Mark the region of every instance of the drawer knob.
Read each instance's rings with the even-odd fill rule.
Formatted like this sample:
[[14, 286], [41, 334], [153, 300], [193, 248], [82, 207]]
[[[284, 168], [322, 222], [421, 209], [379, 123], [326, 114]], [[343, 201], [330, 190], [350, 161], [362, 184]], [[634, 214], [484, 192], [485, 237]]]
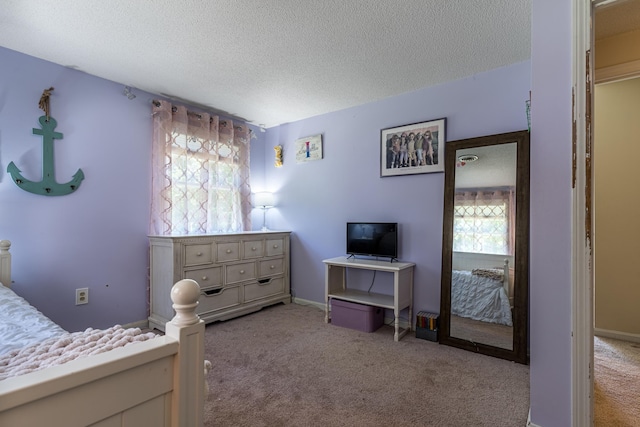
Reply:
[[231, 249], [227, 249], [226, 252], [228, 254], [229, 254], [233, 251]]
[[277, 246], [279, 245], [275, 244], [274, 243], [273, 248], [277, 249], [279, 247]]
[[207, 276], [203, 276], [202, 279], [204, 281], [208, 280], [208, 277]]
[[272, 265], [271, 264], [270, 269], [275, 269], [275, 267], [276, 266]]
[[244, 274], [246, 272], [244, 270], [240, 270], [239, 272], [240, 274]]
[[256, 247], [252, 247], [251, 249], [252, 251], [256, 251], [258, 249]]
[[203, 255], [202, 252], [197, 252], [196, 255], [197, 256], [199, 257]]

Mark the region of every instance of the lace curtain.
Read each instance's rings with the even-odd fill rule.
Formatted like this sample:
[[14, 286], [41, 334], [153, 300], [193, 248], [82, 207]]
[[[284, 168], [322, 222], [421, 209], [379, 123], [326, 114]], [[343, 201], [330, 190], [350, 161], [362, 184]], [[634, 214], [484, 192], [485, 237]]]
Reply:
[[150, 233], [157, 235], [192, 235], [213, 233], [246, 231], [251, 229], [250, 170], [249, 164], [250, 142], [250, 131], [247, 125], [204, 113], [188, 112], [185, 106], [173, 106], [167, 101], [153, 101], [152, 193]]
[[513, 255], [515, 246], [515, 196], [513, 188], [495, 190], [464, 190], [456, 192], [454, 206], [454, 236], [453, 251]]

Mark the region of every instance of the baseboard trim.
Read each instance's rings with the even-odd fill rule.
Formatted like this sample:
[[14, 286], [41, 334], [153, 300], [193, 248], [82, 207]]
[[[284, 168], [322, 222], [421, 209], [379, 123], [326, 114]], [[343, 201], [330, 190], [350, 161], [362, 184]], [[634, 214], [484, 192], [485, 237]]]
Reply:
[[325, 304], [314, 301], [293, 297], [292, 302], [299, 305], [307, 305], [313, 306], [320, 309], [324, 311], [326, 308]]
[[[384, 320], [384, 324], [390, 326], [394, 326], [395, 317], [389, 317], [385, 316]], [[400, 328], [404, 329], [408, 329], [409, 327], [409, 322], [403, 319], [400, 319]]]
[[632, 334], [618, 331], [608, 330], [598, 328], [594, 328], [594, 335], [600, 337], [611, 338], [620, 340], [625, 341], [640, 343], [640, 334]]
[[529, 407], [528, 419], [527, 417], [527, 422], [526, 426], [529, 427], [541, 427], [531, 422], [531, 412]]
[[124, 325], [121, 326], [124, 328], [136, 328], [145, 329], [149, 327], [149, 321], [147, 320], [142, 320], [140, 321], [131, 323]]

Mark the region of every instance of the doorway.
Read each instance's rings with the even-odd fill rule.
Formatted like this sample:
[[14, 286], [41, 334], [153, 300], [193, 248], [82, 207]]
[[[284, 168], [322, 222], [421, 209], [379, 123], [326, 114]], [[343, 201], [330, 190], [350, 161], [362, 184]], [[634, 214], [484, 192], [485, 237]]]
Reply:
[[[595, 77], [593, 123], [594, 127], [593, 144], [594, 165], [593, 182], [594, 239], [593, 244], [594, 270], [594, 355], [594, 425], [633, 425], [634, 419], [640, 418], [640, 411], [630, 404], [640, 392], [640, 387], [635, 385], [640, 381], [640, 333], [637, 329], [640, 318], [634, 303], [640, 296], [640, 290], [635, 285], [638, 281], [634, 268], [633, 247], [640, 236], [640, 228], [625, 220], [625, 212], [634, 211], [634, 186], [640, 176], [631, 165], [625, 166], [626, 160], [631, 161], [640, 155], [640, 147], [637, 143], [640, 127], [637, 118], [640, 113], [640, 58], [636, 47], [640, 42], [640, 0], [619, 0], [596, 5], [594, 13], [594, 41], [593, 48]], [[640, 197], [636, 206], [640, 208]]]
[[640, 394], [640, 346], [638, 330], [640, 315], [636, 307], [640, 294], [635, 266], [635, 246], [640, 236], [640, 226], [625, 221], [625, 213], [640, 208], [640, 198], [634, 197], [636, 183], [640, 178], [640, 171], [633, 167], [631, 162], [640, 155], [640, 146], [637, 141], [640, 130], [640, 122], [636, 119], [640, 114], [640, 77], [596, 86], [594, 93], [594, 266], [594, 316], [595, 320], [594, 353], [594, 423], [595, 427], [609, 425], [634, 425], [634, 420], [640, 419], [640, 410], [634, 402]]

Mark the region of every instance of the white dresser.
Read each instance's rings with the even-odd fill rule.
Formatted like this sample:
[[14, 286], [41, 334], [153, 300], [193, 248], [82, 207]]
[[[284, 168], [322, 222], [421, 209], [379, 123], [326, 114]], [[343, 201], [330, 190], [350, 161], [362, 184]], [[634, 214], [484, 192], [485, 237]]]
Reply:
[[164, 325], [173, 318], [174, 312], [170, 302], [170, 292], [174, 283], [184, 278], [196, 280], [201, 288], [201, 296], [196, 313], [207, 323], [219, 320], [224, 320], [255, 311], [272, 304], [291, 302], [290, 283], [290, 232], [275, 231], [229, 234], [186, 236], [150, 236], [150, 309], [149, 326], [164, 331]]

